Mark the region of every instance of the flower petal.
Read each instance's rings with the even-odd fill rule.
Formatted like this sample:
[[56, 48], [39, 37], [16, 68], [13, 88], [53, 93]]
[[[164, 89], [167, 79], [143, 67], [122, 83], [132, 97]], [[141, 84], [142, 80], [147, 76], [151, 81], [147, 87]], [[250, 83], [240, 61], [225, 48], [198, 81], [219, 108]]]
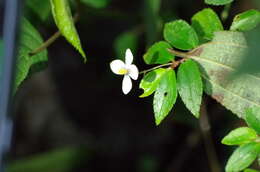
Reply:
[[132, 83], [131, 78], [127, 75], [125, 75], [123, 79], [122, 88], [122, 90], [124, 94], [128, 94], [132, 88]]
[[125, 68], [125, 65], [123, 61], [119, 60], [114, 60], [110, 63], [110, 67], [113, 73], [118, 74], [120, 74], [119, 70], [120, 72], [120, 69]]
[[137, 65], [133, 65], [133, 64], [129, 66], [128, 71], [129, 69], [128, 74], [132, 79], [137, 80], [138, 78], [139, 72], [137, 67], [135, 66]]
[[129, 65], [132, 64], [133, 60], [133, 55], [130, 49], [127, 49], [125, 55], [125, 64]]

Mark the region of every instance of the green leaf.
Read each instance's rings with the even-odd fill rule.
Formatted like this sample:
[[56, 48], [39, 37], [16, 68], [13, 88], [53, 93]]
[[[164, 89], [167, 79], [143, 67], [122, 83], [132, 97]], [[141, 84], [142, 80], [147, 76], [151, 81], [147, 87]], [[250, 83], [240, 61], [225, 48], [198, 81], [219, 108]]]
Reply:
[[223, 5], [228, 4], [234, 1], [232, 0], [205, 0], [205, 3], [212, 5]]
[[252, 169], [248, 169], [250, 168], [246, 169], [245, 168], [244, 172], [260, 172], [260, 171]]
[[179, 49], [186, 50], [192, 49], [196, 47], [199, 43], [198, 37], [195, 31], [186, 21], [182, 20], [175, 20], [177, 21], [170, 22], [165, 24], [164, 31], [164, 39], [170, 43], [173, 46]]
[[246, 109], [245, 114], [245, 119], [249, 127], [253, 128], [259, 135], [260, 133], [260, 108], [258, 107], [254, 107]]
[[160, 41], [152, 45], [144, 55], [143, 57], [146, 64], [163, 64], [168, 62], [174, 59], [174, 58], [173, 54], [172, 54], [167, 50], [171, 48], [170, 44], [164, 41]]
[[86, 60], [86, 56], [82, 48], [79, 36], [78, 35], [77, 31], [74, 25], [73, 19], [72, 17], [70, 8], [67, 0], [50, 0], [52, 9], [52, 12], [55, 22], [61, 33], [67, 40], [67, 41], [75, 47], [80, 53], [83, 56], [84, 60], [85, 62]]
[[239, 32], [222, 31], [220, 32], [215, 32], [215, 37], [211, 42], [204, 44], [190, 52], [187, 56], [198, 62], [200, 65], [201, 72], [205, 83], [204, 84], [206, 93], [210, 95], [220, 103], [240, 117], [244, 116], [245, 109], [249, 107], [260, 107], [260, 74], [242, 74], [236, 77], [232, 77], [231, 75], [236, 72], [238, 66], [241, 62], [248, 48], [243, 33]]
[[125, 54], [126, 49], [130, 48], [134, 55], [135, 54], [137, 47], [138, 39], [138, 35], [134, 32], [123, 32], [118, 36], [114, 42], [114, 49], [116, 53], [117, 58], [121, 58], [119, 59], [124, 60]]
[[23, 18], [22, 17], [21, 25], [20, 40], [18, 48], [18, 56], [16, 70], [16, 74], [14, 86], [15, 90], [17, 89], [22, 82], [28, 75], [31, 70], [32, 70], [34, 66], [47, 62], [48, 58], [47, 55], [47, 51], [45, 50], [33, 56], [29, 56], [29, 53], [33, 50], [39, 47], [43, 42], [43, 41], [40, 35], [36, 29], [31, 25], [27, 19]]
[[164, 75], [163, 75], [159, 84], [156, 90], [154, 95], [153, 106], [155, 117], [156, 126], [157, 124], [158, 126], [161, 122], [168, 114], [172, 108], [176, 101], [177, 96], [176, 79], [175, 72], [171, 69], [167, 69], [167, 70]]
[[245, 31], [251, 30], [257, 26], [260, 22], [260, 12], [256, 10], [252, 9], [247, 11], [246, 11], [235, 16], [235, 18], [233, 20], [232, 24], [230, 28], [230, 30]]
[[198, 35], [200, 37], [203, 39], [210, 40], [213, 38], [214, 34], [214, 32], [223, 30], [223, 27], [221, 22], [219, 18], [215, 12], [211, 9], [210, 8], [206, 8], [201, 11], [197, 12], [192, 18], [191, 20], [192, 22], [192, 27], [194, 28]]
[[30, 8], [35, 14], [37, 14], [39, 18], [43, 21], [44, 21], [49, 17], [51, 13], [51, 9], [49, 0], [26, 0], [26, 6]]
[[85, 4], [94, 8], [104, 8], [109, 4], [110, 0], [81, 0], [81, 2]]
[[260, 151], [260, 143], [251, 142], [253, 143], [248, 143], [240, 146], [240, 147], [235, 150], [229, 159], [225, 168], [226, 170], [226, 172], [238, 172], [248, 167], [256, 158]]
[[160, 69], [156, 69], [146, 74], [143, 79], [142, 79], [140, 83], [139, 88], [142, 88], [144, 91], [144, 93], [138, 97], [144, 98], [142, 97], [146, 97], [152, 94], [156, 89], [163, 75], [164, 75], [167, 70], [163, 68], [158, 68]]
[[203, 90], [202, 80], [200, 74], [199, 68], [195, 62], [189, 59], [180, 65], [177, 75], [177, 85], [178, 91], [181, 97], [181, 98], [186, 106], [191, 112], [194, 116], [198, 118], [199, 116]]
[[257, 133], [252, 129], [247, 127], [241, 127], [233, 130], [226, 136], [222, 139], [221, 143], [227, 145], [239, 145], [247, 143], [254, 141], [257, 137]]

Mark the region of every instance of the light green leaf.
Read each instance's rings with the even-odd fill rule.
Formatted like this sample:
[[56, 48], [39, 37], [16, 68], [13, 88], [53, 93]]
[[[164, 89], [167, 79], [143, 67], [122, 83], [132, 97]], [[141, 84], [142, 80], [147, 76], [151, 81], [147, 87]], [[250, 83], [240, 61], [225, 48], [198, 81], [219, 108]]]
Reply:
[[192, 26], [195, 30], [200, 38], [208, 40], [210, 40], [213, 38], [214, 34], [214, 32], [223, 30], [223, 27], [221, 22], [219, 18], [215, 12], [211, 9], [210, 8], [206, 8], [201, 11], [197, 12], [192, 18], [191, 20], [192, 22]]
[[199, 43], [198, 37], [195, 31], [186, 21], [182, 20], [175, 20], [177, 21], [170, 22], [165, 24], [164, 29], [164, 39], [170, 43], [173, 46], [179, 49], [186, 50], [192, 49], [196, 47]]
[[232, 0], [205, 0], [205, 3], [212, 5], [223, 5], [228, 4], [234, 1]]
[[110, 0], [81, 0], [81, 2], [94, 8], [104, 8], [109, 4]]
[[260, 172], [260, 171], [252, 169], [248, 169], [250, 168], [246, 169], [245, 168], [244, 172]]
[[235, 16], [235, 17], [229, 30], [246, 31], [250, 30], [256, 27], [260, 22], [260, 12], [256, 10], [252, 9], [247, 11], [246, 11]]
[[52, 9], [52, 12], [55, 22], [61, 33], [67, 40], [70, 43], [78, 50], [83, 57], [84, 59], [85, 62], [86, 60], [86, 56], [82, 48], [79, 36], [78, 35], [77, 31], [74, 25], [73, 19], [72, 17], [70, 8], [67, 0], [50, 0]]
[[202, 97], [203, 89], [202, 80], [200, 74], [199, 68], [195, 62], [189, 59], [180, 65], [177, 75], [177, 85], [178, 91], [181, 97], [181, 98], [186, 106], [191, 112], [194, 116], [198, 118], [199, 117], [201, 101]]
[[29, 23], [29, 21], [24, 18], [23, 18], [21, 22], [20, 43], [19, 41], [18, 52], [18, 56], [16, 70], [16, 74], [14, 86], [15, 90], [17, 89], [22, 82], [28, 75], [31, 70], [35, 70], [33, 68], [38, 66], [35, 65], [40, 65], [48, 60], [47, 53], [47, 51], [45, 50], [33, 56], [29, 56], [29, 53], [33, 50], [39, 47], [43, 42], [43, 41], [40, 35], [36, 29]]
[[171, 49], [171, 45], [164, 41], [160, 41], [152, 45], [144, 55], [143, 57], [146, 64], [163, 64], [168, 62], [174, 59], [174, 55], [169, 52], [168, 49]]
[[257, 133], [252, 129], [247, 127], [241, 127], [233, 130], [226, 136], [222, 139], [221, 143], [227, 145], [239, 145], [247, 143], [254, 141], [257, 137]]
[[34, 13], [38, 15], [39, 18], [43, 21], [44, 21], [50, 16], [51, 12], [51, 8], [49, 0], [26, 0], [26, 6], [30, 8]]
[[171, 110], [176, 101], [177, 96], [176, 79], [175, 72], [171, 69], [167, 69], [167, 70], [163, 76], [162, 77], [154, 95], [153, 106], [155, 117], [156, 126], [157, 124], [158, 126], [161, 122], [168, 114]]
[[215, 32], [215, 37], [211, 42], [204, 44], [199, 47], [188, 53], [188, 57], [193, 59], [199, 63], [202, 75], [205, 82], [205, 86], [204, 90], [216, 100], [234, 113], [240, 117], [244, 116], [245, 109], [249, 107], [260, 107], [260, 74], [242, 74], [236, 77], [231, 77], [231, 75], [237, 71], [237, 67], [245, 56], [244, 56], [247, 50], [246, 40], [245, 39], [243, 33], [239, 32], [221, 31], [222, 32]]
[[238, 172], [248, 167], [256, 158], [260, 151], [260, 143], [259, 143], [251, 142], [253, 143], [248, 143], [240, 146], [240, 147], [235, 150], [229, 159], [225, 168], [226, 172]]
[[114, 49], [116, 53], [117, 58], [121, 58], [119, 59], [124, 60], [125, 54], [126, 49], [130, 48], [134, 55], [136, 52], [138, 40], [138, 35], [134, 32], [123, 32], [118, 36], [114, 42]]
[[254, 107], [246, 109], [245, 114], [245, 119], [249, 127], [253, 128], [259, 135], [260, 133], [260, 108], [258, 107]]
[[152, 94], [156, 89], [163, 75], [164, 75], [167, 70], [163, 68], [158, 68], [160, 69], [156, 69], [146, 74], [143, 79], [142, 79], [140, 83], [139, 88], [142, 88], [144, 91], [144, 93], [138, 97], [144, 98], [142, 97], [146, 97]]

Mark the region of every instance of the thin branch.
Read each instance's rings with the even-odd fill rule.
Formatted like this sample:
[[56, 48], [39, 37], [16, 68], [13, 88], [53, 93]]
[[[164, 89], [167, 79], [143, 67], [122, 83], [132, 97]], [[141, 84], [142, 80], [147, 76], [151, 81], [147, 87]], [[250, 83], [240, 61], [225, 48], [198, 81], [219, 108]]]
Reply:
[[171, 66], [172, 64], [173, 63], [169, 63], [165, 64], [159, 65], [158, 66], [151, 68], [150, 69], [139, 72], [139, 74], [144, 74], [150, 71], [163, 67], [167, 66]]

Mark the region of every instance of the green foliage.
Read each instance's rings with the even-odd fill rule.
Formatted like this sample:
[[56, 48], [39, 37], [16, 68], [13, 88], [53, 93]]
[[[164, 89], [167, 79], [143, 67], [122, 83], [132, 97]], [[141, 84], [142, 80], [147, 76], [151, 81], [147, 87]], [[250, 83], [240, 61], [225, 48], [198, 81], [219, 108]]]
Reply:
[[116, 56], [122, 60], [124, 60], [121, 58], [125, 57], [125, 50], [129, 48], [133, 53], [134, 54], [135, 54], [137, 47], [138, 39], [138, 35], [134, 32], [130, 32], [130, 31], [128, 32], [124, 32], [119, 35], [114, 42], [114, 49], [116, 53]]
[[51, 13], [51, 9], [49, 0], [26, 0], [26, 6], [30, 8], [35, 14], [37, 14], [39, 18], [43, 21], [44, 21], [49, 17]]
[[143, 89], [144, 91], [144, 93], [138, 97], [144, 98], [142, 97], [146, 97], [152, 94], [156, 89], [159, 84], [162, 77], [165, 73], [168, 70], [161, 68], [157, 69], [156, 69], [146, 74], [142, 80], [141, 81], [139, 87]]
[[235, 16], [235, 17], [230, 28], [230, 30], [237, 31], [246, 31], [251, 30], [257, 26], [260, 22], [260, 12], [252, 9], [239, 14]]
[[223, 27], [221, 22], [219, 18], [215, 12], [211, 9], [210, 8], [206, 8], [201, 11], [197, 12], [192, 18], [191, 20], [192, 22], [192, 26], [195, 30], [200, 38], [203, 40], [210, 40], [213, 38], [214, 34], [214, 32], [223, 30]]
[[225, 168], [226, 172], [238, 172], [248, 167], [256, 158], [260, 151], [260, 143], [251, 142], [251, 143], [244, 144], [235, 150], [229, 159]]
[[223, 5], [228, 4], [234, 1], [232, 0], [205, 0], [205, 3], [212, 5]]
[[158, 126], [161, 122], [168, 114], [172, 108], [176, 100], [177, 96], [176, 79], [175, 72], [171, 69], [167, 69], [167, 70], [162, 77], [160, 82], [155, 92], [154, 97], [153, 106], [155, 117], [156, 126], [157, 124]]
[[194, 48], [198, 46], [199, 42], [199, 40], [197, 35], [195, 31], [186, 21], [182, 20], [175, 20], [177, 21], [170, 22], [165, 24], [164, 31], [164, 39], [167, 41], [173, 46], [179, 49], [185, 50], [189, 50]]
[[260, 108], [258, 107], [254, 107], [246, 109], [245, 114], [245, 119], [248, 125], [249, 126], [255, 130], [259, 135], [260, 133]]
[[70, 8], [67, 0], [50, 0], [51, 4], [52, 12], [55, 22], [61, 33], [68, 41], [70, 43], [78, 50], [83, 57], [86, 62], [86, 56], [82, 48], [78, 34], [76, 29], [74, 25], [73, 19], [72, 17]]
[[81, 0], [81, 2], [85, 4], [94, 8], [104, 8], [109, 4], [110, 0]]
[[33, 56], [30, 56], [29, 53], [40, 46], [43, 42], [43, 41], [40, 35], [36, 29], [31, 25], [27, 19], [23, 18], [21, 22], [20, 40], [18, 48], [18, 56], [16, 70], [16, 76], [14, 86], [15, 90], [17, 89], [22, 82], [28, 75], [30, 71], [32, 68], [31, 67], [36, 65], [47, 61], [48, 59], [47, 55], [47, 51], [45, 50]]
[[247, 46], [245, 38], [243, 33], [238, 32], [222, 31], [220, 32], [216, 32], [214, 38], [211, 43], [204, 44], [192, 51], [189, 56], [191, 58], [198, 62], [201, 66], [202, 77], [204, 78], [205, 84], [205, 91], [220, 103], [240, 117], [243, 117], [245, 109], [253, 106], [260, 107], [260, 82], [259, 75], [255, 74], [246, 74], [238, 76], [234, 78], [231, 76], [237, 69], [238, 65], [244, 57], [247, 50]]
[[250, 169], [245, 169], [244, 172], [260, 172], [258, 170]]
[[221, 142], [223, 143], [221, 144], [232, 145], [239, 145], [247, 143], [254, 141], [257, 137], [257, 133], [252, 129], [247, 127], [242, 127], [235, 129], [231, 131], [228, 135], [223, 138]]
[[168, 62], [174, 59], [173, 53], [172, 55], [171, 53], [167, 50], [171, 48], [170, 44], [164, 41], [160, 41], [160, 42], [153, 44], [148, 50], [143, 57], [146, 64], [163, 64]]
[[180, 66], [178, 70], [177, 77], [177, 87], [181, 98], [186, 106], [191, 112], [194, 116], [198, 118], [200, 113], [200, 108], [203, 90], [202, 80], [201, 78], [199, 69], [196, 63], [192, 60], [188, 60], [183, 63]]

